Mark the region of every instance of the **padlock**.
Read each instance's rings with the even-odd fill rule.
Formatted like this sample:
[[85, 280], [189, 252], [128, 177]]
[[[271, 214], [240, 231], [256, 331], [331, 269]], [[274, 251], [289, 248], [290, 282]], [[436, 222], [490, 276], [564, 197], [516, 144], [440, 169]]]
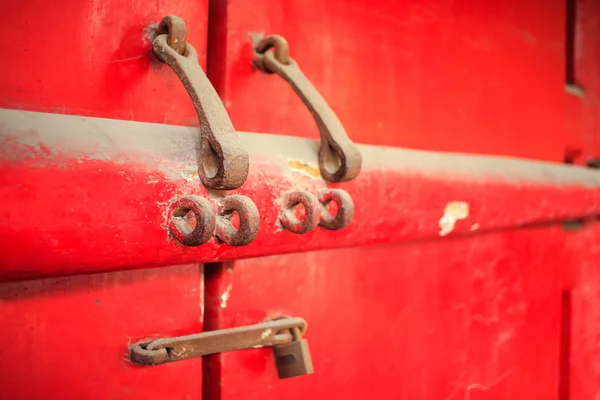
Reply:
[[313, 373], [313, 365], [307, 340], [301, 338], [300, 328], [292, 328], [291, 332], [293, 339], [290, 343], [272, 346], [279, 378], [284, 379]]

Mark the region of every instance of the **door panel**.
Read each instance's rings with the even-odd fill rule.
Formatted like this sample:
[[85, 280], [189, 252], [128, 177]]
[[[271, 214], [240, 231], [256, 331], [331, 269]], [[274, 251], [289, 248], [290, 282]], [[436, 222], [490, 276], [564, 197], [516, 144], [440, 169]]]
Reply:
[[172, 70], [154, 58], [148, 36], [150, 26], [157, 23], [167, 14], [180, 15], [188, 24], [188, 42], [194, 45], [203, 64], [205, 56], [208, 10], [207, 0], [187, 1], [168, 0], [157, 2], [142, 0], [100, 0], [94, 1], [62, 0], [58, 8], [55, 3], [40, 0], [3, 3], [3, 22], [0, 27], [0, 50], [10, 61], [9, 68], [0, 69], [0, 108], [18, 109], [194, 126], [199, 124], [189, 96]]
[[278, 2], [229, 0], [213, 2], [209, 58], [209, 76], [224, 100], [235, 126], [238, 130], [281, 133], [297, 136], [318, 137], [318, 132], [309, 112], [285, 82], [276, 76], [260, 73], [251, 67], [253, 38], [260, 34], [281, 34], [289, 41], [291, 55], [335, 111], [351, 137], [358, 142], [430, 149], [503, 154], [562, 161], [564, 149], [564, 5], [562, 1], [489, 1], [403, 2], [383, 0], [368, 2], [361, 0], [310, 1], [288, 0]]
[[278, 380], [270, 349], [225, 353], [212, 363], [220, 365], [220, 383], [211, 386], [223, 399], [311, 398], [480, 399], [558, 399], [561, 321], [561, 268], [570, 253], [563, 247], [564, 234], [559, 228], [524, 230], [406, 245], [367, 247], [243, 260], [221, 267], [221, 274], [207, 285], [207, 318], [213, 319], [218, 315], [220, 327], [241, 326], [279, 315], [301, 316], [308, 321], [307, 337], [312, 351], [315, 374], [293, 379]]
[[201, 399], [202, 360], [197, 359], [151, 367], [134, 366], [128, 359], [128, 345], [147, 338], [195, 333], [202, 330], [203, 284], [202, 267], [195, 264], [177, 267], [44, 279], [0, 284], [0, 340], [6, 345], [0, 346], [0, 383], [3, 399], [140, 399], [144, 398]]

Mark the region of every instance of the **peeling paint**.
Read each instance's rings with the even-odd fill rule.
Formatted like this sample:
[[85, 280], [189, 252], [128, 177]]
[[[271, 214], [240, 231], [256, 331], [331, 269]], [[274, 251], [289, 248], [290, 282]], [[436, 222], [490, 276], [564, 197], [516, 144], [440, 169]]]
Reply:
[[181, 176], [188, 182], [196, 181], [200, 180], [197, 166], [192, 168], [186, 168], [181, 170]]
[[220, 299], [220, 306], [223, 310], [224, 309], [227, 307], [227, 302], [230, 296], [232, 288], [232, 286], [233, 285], [229, 284], [225, 291], [221, 294]]
[[440, 231], [439, 236], [445, 236], [452, 232], [455, 226], [456, 221], [466, 219], [469, 215], [469, 204], [465, 202], [461, 201], [454, 201], [447, 203], [444, 209], [444, 213], [439, 222]]
[[319, 167], [307, 163], [302, 161], [294, 160], [288, 160], [288, 165], [296, 171], [300, 172], [315, 178], [321, 178]]

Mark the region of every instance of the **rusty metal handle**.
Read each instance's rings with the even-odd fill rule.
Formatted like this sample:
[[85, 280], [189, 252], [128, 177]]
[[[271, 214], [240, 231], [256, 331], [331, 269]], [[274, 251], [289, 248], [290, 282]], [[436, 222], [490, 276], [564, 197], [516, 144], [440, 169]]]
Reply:
[[244, 183], [248, 174], [249, 164], [248, 154], [241, 146], [238, 136], [218, 95], [202, 69], [199, 65], [197, 53], [193, 46], [186, 42], [186, 30], [184, 21], [179, 17], [167, 16], [160, 23], [157, 36], [153, 39], [153, 50], [160, 60], [169, 65], [178, 76], [191, 98], [200, 122], [201, 140], [199, 161], [199, 175], [204, 185], [209, 188], [230, 190], [238, 188]]
[[320, 172], [324, 179], [330, 182], [342, 182], [354, 179], [361, 170], [362, 158], [358, 149], [349, 138], [343, 126], [329, 105], [302, 72], [294, 60], [289, 57], [289, 51], [287, 42], [283, 37], [274, 35], [263, 38], [255, 47], [255, 54], [254, 63], [262, 72], [275, 73], [287, 81], [312, 114], [317, 124], [321, 138], [321, 145], [319, 153], [319, 160]]
[[145, 365], [153, 365], [176, 361], [213, 354], [231, 351], [284, 344], [297, 340], [304, 334], [307, 328], [306, 320], [299, 318], [292, 318], [286, 317], [248, 326], [212, 331], [172, 338], [162, 338], [147, 342], [137, 343], [130, 347], [130, 358], [133, 363]]

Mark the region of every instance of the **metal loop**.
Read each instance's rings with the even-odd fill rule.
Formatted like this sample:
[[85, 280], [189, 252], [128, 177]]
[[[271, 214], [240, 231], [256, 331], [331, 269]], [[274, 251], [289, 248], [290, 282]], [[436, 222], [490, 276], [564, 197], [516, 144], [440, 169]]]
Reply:
[[257, 68], [266, 73], [274, 73], [275, 71], [270, 70], [263, 62], [264, 58], [262, 57], [268, 50], [273, 49], [274, 59], [283, 65], [289, 65], [292, 61], [289, 56], [289, 46], [287, 40], [283, 37], [279, 35], [271, 35], [263, 38], [256, 44], [255, 49], [256, 57], [255, 55], [254, 64]]
[[[339, 189], [326, 189], [318, 192], [318, 197], [321, 204], [321, 217], [319, 225], [330, 230], [338, 230], [348, 225], [352, 220], [354, 213], [354, 205], [351, 196], [346, 191]], [[330, 214], [327, 208], [327, 204], [333, 200], [338, 206], [338, 210], [335, 217]]]
[[[312, 114], [318, 127], [321, 138], [321, 145], [319, 153], [319, 164], [322, 177], [329, 182], [340, 182], [352, 180], [358, 175], [362, 166], [362, 158], [358, 149], [349, 138], [343, 126], [332, 109], [303, 73], [293, 59], [289, 57], [287, 42], [280, 36], [274, 35], [262, 39], [255, 47], [255, 56], [253, 62], [260, 71], [277, 73], [282, 78], [287, 81]], [[276, 51], [267, 51], [272, 47]]]
[[179, 54], [183, 55], [186, 49], [186, 29], [185, 22], [180, 18], [176, 16], [165, 16], [160, 22], [157, 30], [159, 35], [167, 34], [167, 44]]
[[[286, 229], [297, 234], [304, 234], [310, 232], [319, 224], [320, 216], [320, 203], [316, 196], [311, 193], [304, 191], [296, 191], [285, 194], [283, 201], [283, 210], [280, 219], [282, 226]], [[293, 211], [295, 207], [300, 204], [304, 205], [305, 215], [303, 219], [299, 220], [295, 215]]]
[[[253, 241], [258, 233], [260, 222], [259, 212], [253, 201], [248, 197], [241, 195], [232, 195], [224, 198], [219, 204], [219, 216], [217, 217], [216, 232], [216, 236], [222, 241], [231, 246], [241, 246], [246, 245]], [[232, 225], [230, 220], [234, 211], [238, 213], [240, 226], [238, 230]]]
[[130, 347], [129, 359], [134, 363], [144, 365], [155, 365], [163, 363], [168, 361], [168, 352], [165, 348], [161, 348], [150, 350], [146, 349], [146, 345], [149, 343], [137, 343]]
[[[187, 246], [198, 246], [206, 242], [211, 236], [215, 228], [215, 216], [212, 205], [204, 198], [197, 196], [186, 196], [171, 203], [169, 209], [169, 217], [168, 228], [171, 234], [181, 243]], [[185, 218], [190, 211], [194, 214], [195, 222], [195, 226], [192, 230]]]
[[184, 54], [180, 54], [168, 44], [168, 34], [160, 34], [153, 40], [153, 49], [159, 59], [170, 66], [179, 78], [190, 96], [199, 119], [201, 136], [200, 141], [201, 150], [199, 156], [199, 175], [204, 185], [210, 189], [227, 190], [236, 189], [244, 183], [248, 174], [249, 166], [249, 160], [247, 152], [241, 146], [238, 135], [217, 93], [202, 69], [199, 65], [197, 52], [191, 44], [186, 43]]

